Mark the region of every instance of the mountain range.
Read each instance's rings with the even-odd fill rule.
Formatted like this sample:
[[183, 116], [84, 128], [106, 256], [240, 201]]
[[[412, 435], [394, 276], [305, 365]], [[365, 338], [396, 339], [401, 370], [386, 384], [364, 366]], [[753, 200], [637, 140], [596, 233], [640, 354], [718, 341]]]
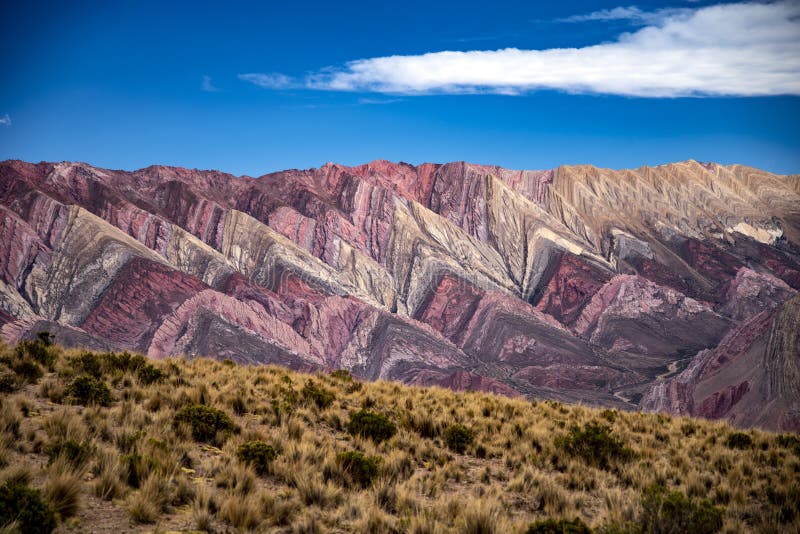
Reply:
[[132, 172], [104, 169], [81, 163], [29, 163], [11, 160], [0, 163], [0, 335], [10, 345], [46, 329], [63, 345], [140, 352], [152, 357], [210, 355], [250, 364], [278, 363], [300, 371], [347, 369], [358, 377], [599, 405], [726, 419], [738, 426], [800, 432], [800, 175], [778, 175], [748, 167], [691, 161], [632, 170], [611, 170], [582, 165], [535, 172], [463, 163], [412, 165], [379, 161], [356, 167], [327, 164], [317, 169], [281, 171], [256, 178], [157, 165]]

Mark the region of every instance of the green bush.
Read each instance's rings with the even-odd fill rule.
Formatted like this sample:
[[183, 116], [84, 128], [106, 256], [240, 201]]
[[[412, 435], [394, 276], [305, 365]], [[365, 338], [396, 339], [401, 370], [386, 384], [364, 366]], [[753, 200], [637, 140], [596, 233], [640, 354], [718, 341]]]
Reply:
[[19, 342], [15, 348], [15, 352], [18, 359], [31, 358], [38, 363], [47, 367], [51, 367], [55, 362], [56, 357], [48, 348], [49, 346], [39, 339], [35, 340], [24, 340]]
[[591, 534], [591, 530], [579, 517], [573, 520], [561, 519], [557, 519], [552, 519], [541, 520], [531, 523], [524, 534]]
[[0, 529], [16, 522], [16, 531], [28, 534], [48, 534], [56, 528], [56, 518], [54, 512], [44, 499], [39, 491], [17, 481], [9, 480], [0, 487]]
[[651, 534], [676, 534], [686, 532], [697, 534], [711, 534], [720, 530], [723, 523], [721, 509], [712, 505], [709, 500], [691, 501], [682, 493], [677, 491], [666, 494], [664, 488], [660, 486], [652, 486], [645, 489], [642, 501], [642, 512], [637, 522], [642, 533]]
[[277, 453], [272, 446], [262, 441], [251, 441], [241, 445], [238, 449], [237, 454], [238, 459], [242, 462], [252, 466], [259, 475], [265, 475], [269, 473], [269, 468], [272, 461], [277, 457]]
[[177, 411], [173, 419], [173, 423], [176, 427], [182, 424], [188, 424], [191, 428], [193, 438], [197, 441], [204, 442], [214, 442], [218, 433], [222, 433], [227, 436], [235, 430], [234, 424], [230, 417], [223, 411], [215, 408], [203, 405], [190, 405], [184, 407]]
[[726, 441], [727, 447], [733, 449], [750, 449], [753, 445], [753, 441], [750, 435], [743, 432], [734, 432], [729, 435]]
[[474, 432], [469, 428], [460, 424], [449, 425], [444, 434], [445, 443], [449, 449], [459, 454], [463, 454], [466, 450], [474, 441]]
[[12, 369], [17, 376], [19, 381], [23, 384], [31, 383], [35, 383], [44, 375], [40, 365], [34, 360], [28, 357], [24, 357], [13, 362]]
[[88, 374], [84, 374], [77, 377], [69, 384], [65, 390], [65, 395], [70, 398], [74, 402], [85, 406], [93, 404], [104, 406], [109, 406], [113, 400], [111, 392], [106, 383]]
[[396, 425], [384, 415], [372, 412], [363, 409], [351, 415], [347, 428], [348, 433], [355, 436], [359, 436], [371, 439], [377, 443], [387, 440], [394, 436], [397, 431]]
[[124, 373], [129, 371], [134, 373], [147, 364], [147, 358], [139, 354], [132, 354], [126, 351], [119, 353], [110, 352], [101, 355], [105, 367], [108, 372], [119, 372]]
[[615, 463], [629, 461], [633, 456], [633, 451], [612, 435], [610, 427], [593, 422], [586, 424], [583, 429], [573, 425], [567, 436], [560, 436], [555, 439], [555, 446], [569, 454], [580, 458], [588, 465], [607, 470]]
[[15, 373], [5, 370], [0, 371], [0, 393], [12, 393], [18, 390], [19, 386]]
[[347, 451], [337, 454], [337, 462], [345, 473], [349, 476], [353, 483], [362, 487], [368, 487], [378, 475], [381, 457], [368, 457], [362, 453], [357, 451]]
[[308, 402], [312, 402], [320, 409], [327, 409], [333, 402], [335, 398], [333, 393], [319, 386], [309, 379], [303, 388], [302, 393], [303, 398]]
[[163, 380], [166, 376], [164, 372], [160, 369], [151, 364], [146, 364], [138, 368], [137, 372], [137, 380], [143, 385], [150, 385]]
[[98, 379], [102, 377], [103, 373], [103, 361], [97, 354], [89, 352], [83, 352], [70, 362], [76, 373], [90, 375]]

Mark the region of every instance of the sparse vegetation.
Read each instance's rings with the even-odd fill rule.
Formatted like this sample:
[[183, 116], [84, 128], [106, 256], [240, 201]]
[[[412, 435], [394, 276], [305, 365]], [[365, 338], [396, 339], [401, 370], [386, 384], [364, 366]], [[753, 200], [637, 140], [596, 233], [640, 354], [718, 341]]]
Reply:
[[[372, 532], [621, 533], [792, 531], [800, 530], [800, 492], [796, 482], [800, 469], [799, 440], [796, 435], [736, 430], [723, 423], [499, 397], [484, 393], [409, 387], [389, 382], [358, 382], [346, 372], [308, 376], [272, 366], [246, 367], [204, 359], [153, 361], [132, 353], [94, 353], [35, 342], [54, 358], [41, 364], [25, 347], [21, 352], [0, 344], [0, 376], [11, 376], [13, 388], [0, 397], [0, 531], [38, 532], [22, 527], [33, 515], [39, 532], [94, 530], [100, 513], [123, 520], [126, 528], [142, 531], [171, 530], [313, 532], [336, 531]], [[36, 365], [42, 374], [34, 383], [15, 374], [14, 363], [24, 360]], [[97, 384], [105, 384], [109, 395], [79, 392], [97, 390]]]

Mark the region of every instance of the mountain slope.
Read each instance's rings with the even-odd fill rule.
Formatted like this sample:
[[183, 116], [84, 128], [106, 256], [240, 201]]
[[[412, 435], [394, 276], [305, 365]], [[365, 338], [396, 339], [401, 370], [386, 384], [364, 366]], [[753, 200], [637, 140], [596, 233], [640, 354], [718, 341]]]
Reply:
[[250, 363], [279, 363], [301, 370], [345, 368], [360, 376], [618, 406], [647, 408], [730, 418], [737, 424], [796, 429], [796, 383], [771, 387], [776, 373], [753, 376], [747, 405], [764, 413], [741, 418], [733, 407], [743, 396], [727, 392], [745, 380], [737, 368], [719, 375], [704, 397], [722, 396], [728, 409], [696, 408], [688, 396], [671, 394], [683, 368], [693, 369], [759, 317], [771, 317], [769, 340], [750, 345], [751, 360], [796, 368], [796, 307], [785, 304], [800, 288], [800, 199], [796, 177], [780, 176], [745, 167], [688, 162], [620, 171], [578, 165], [547, 171], [516, 171], [464, 163], [413, 166], [379, 161], [353, 168], [330, 164], [318, 169], [285, 171], [254, 178], [178, 168], [152, 167], [132, 172], [99, 169], [83, 163], [0, 163], [0, 311], [0, 333], [11, 343], [46, 328], [62, 343], [141, 351], [157, 359], [170, 354], [213, 355]]

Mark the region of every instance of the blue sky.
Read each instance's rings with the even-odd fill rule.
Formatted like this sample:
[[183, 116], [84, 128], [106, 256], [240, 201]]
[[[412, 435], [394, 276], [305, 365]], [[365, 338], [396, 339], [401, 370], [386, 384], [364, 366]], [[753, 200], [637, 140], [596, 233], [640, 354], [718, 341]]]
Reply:
[[413, 163], [463, 160], [534, 170], [583, 162], [620, 169], [690, 159], [747, 164], [782, 173], [800, 173], [800, 35], [794, 3], [758, 5], [699, 2], [483, 2], [333, 2], [315, 3], [223, 2], [5, 2], [0, 17], [0, 159], [85, 161], [103, 167], [130, 169], [156, 164], [218, 169], [238, 174], [258, 175], [279, 169], [316, 167], [330, 161], [355, 165], [379, 158]]

